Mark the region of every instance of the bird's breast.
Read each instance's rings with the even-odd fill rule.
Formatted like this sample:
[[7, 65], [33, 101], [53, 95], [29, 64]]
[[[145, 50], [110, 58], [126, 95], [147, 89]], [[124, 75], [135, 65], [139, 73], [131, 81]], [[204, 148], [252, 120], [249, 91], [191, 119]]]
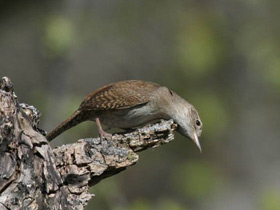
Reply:
[[148, 102], [147, 104], [135, 106], [135, 107], [124, 109], [114, 110], [110, 110], [102, 112], [99, 116], [101, 123], [105, 125], [110, 127], [121, 128], [132, 128], [140, 126], [148, 123], [154, 120], [165, 119], [168, 117], [153, 108], [153, 106], [150, 106]]

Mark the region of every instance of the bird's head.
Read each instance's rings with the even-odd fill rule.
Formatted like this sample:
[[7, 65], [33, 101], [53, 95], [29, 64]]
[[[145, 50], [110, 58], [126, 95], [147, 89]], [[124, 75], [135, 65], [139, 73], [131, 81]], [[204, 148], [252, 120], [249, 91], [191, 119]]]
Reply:
[[201, 148], [198, 137], [200, 137], [202, 130], [203, 125], [197, 111], [193, 105], [189, 103], [174, 92], [165, 87], [160, 87], [154, 95], [154, 100], [159, 107], [156, 108], [160, 110], [166, 115], [166, 119], [173, 119], [178, 126], [178, 132], [182, 135], [190, 139], [194, 142], [201, 152]]
[[177, 122], [179, 127], [178, 128], [178, 132], [184, 136], [185, 136], [193, 141], [199, 149], [201, 153], [202, 151], [198, 137], [200, 137], [202, 132], [202, 129], [203, 125], [198, 113], [194, 107], [190, 107], [188, 111], [182, 113], [182, 114], [184, 117], [182, 118]]
[[178, 132], [184, 136], [192, 140], [196, 145], [199, 148], [200, 152], [202, 151], [198, 137], [200, 137], [202, 133], [202, 129], [203, 125], [198, 113], [194, 106], [190, 104], [179, 96], [177, 94], [176, 100], [173, 101], [173, 107], [171, 117], [178, 125]]

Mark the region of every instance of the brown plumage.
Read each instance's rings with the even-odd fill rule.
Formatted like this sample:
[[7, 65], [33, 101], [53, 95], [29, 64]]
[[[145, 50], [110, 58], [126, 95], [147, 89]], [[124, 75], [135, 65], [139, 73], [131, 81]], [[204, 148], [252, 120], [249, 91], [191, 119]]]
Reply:
[[57, 136], [74, 126], [84, 121], [91, 120], [95, 120], [97, 124], [101, 138], [105, 137], [108, 138], [110, 134], [103, 131], [101, 124], [111, 127], [123, 128], [123, 129], [136, 127], [158, 119], [173, 119], [178, 125], [178, 131], [183, 135], [193, 140], [199, 148], [198, 136], [200, 136], [202, 129], [202, 124], [195, 108], [190, 104], [175, 93], [167, 88], [152, 82], [148, 82], [136, 80], [128, 80], [110, 84], [96, 90], [85, 97], [78, 109], [74, 112], [72, 116], [68, 118], [47, 135], [47, 139], [50, 141]]
[[136, 80], [128, 80], [109, 84], [98, 89], [87, 95], [79, 106], [78, 110], [74, 112], [72, 116], [67, 119], [63, 122], [47, 135], [47, 139], [50, 141], [57, 136], [74, 126], [84, 121], [91, 120], [96, 120], [102, 136], [106, 133], [102, 129], [99, 119], [102, 114], [107, 114], [107, 110], [117, 110], [130, 108], [139, 105], [144, 104], [148, 102], [153, 92], [160, 87], [157, 83], [147, 82]]
[[103, 87], [91, 93], [84, 99], [79, 108], [79, 110], [95, 110], [97, 111], [104, 110], [123, 109], [132, 107], [141, 104], [148, 102], [153, 91], [160, 87], [158, 84], [154, 83], [135, 80], [129, 80], [110, 84]]

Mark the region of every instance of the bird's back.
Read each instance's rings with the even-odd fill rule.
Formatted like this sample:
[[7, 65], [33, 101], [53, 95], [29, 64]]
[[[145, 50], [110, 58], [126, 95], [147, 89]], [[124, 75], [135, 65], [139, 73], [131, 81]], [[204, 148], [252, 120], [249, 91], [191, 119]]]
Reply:
[[138, 80], [127, 80], [124, 81], [113, 83], [100, 88], [86, 96], [86, 97], [81, 104], [79, 108], [81, 111], [86, 110], [98, 111], [99, 110], [125, 109], [138, 105], [143, 104], [148, 102], [153, 92], [161, 86], [155, 83], [142, 81]]

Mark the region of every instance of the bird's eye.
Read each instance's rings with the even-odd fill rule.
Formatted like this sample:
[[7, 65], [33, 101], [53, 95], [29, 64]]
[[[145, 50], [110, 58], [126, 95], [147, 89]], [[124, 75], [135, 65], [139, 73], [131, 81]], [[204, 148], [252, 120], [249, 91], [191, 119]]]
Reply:
[[196, 125], [199, 126], [201, 125], [201, 122], [198, 120], [196, 120]]

